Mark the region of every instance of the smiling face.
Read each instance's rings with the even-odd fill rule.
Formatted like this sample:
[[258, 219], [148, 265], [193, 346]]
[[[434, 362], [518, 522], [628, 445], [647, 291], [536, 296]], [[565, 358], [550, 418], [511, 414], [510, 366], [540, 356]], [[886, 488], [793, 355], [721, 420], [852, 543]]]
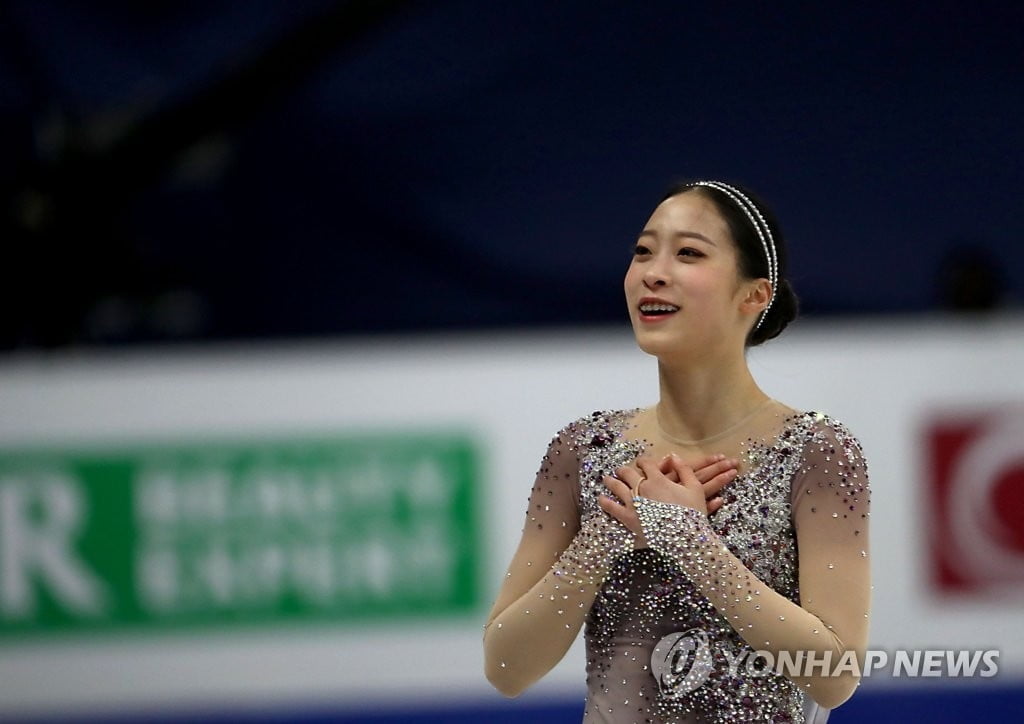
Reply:
[[698, 190], [670, 196], [657, 207], [638, 238], [633, 257], [625, 277], [624, 286], [630, 317], [639, 346], [645, 351], [656, 356], [676, 356], [687, 351], [712, 354], [735, 345], [742, 349], [747, 332], [756, 320], [756, 315], [767, 301], [764, 280], [742, 280], [738, 272], [737, 249], [727, 224], [713, 203]]

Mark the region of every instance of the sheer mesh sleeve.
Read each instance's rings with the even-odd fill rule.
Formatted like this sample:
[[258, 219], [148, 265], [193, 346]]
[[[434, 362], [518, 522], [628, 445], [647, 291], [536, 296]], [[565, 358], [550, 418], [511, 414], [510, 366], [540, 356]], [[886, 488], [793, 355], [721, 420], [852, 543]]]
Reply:
[[857, 686], [867, 640], [870, 595], [868, 546], [869, 482], [860, 443], [841, 424], [824, 417], [804, 447], [803, 464], [793, 480], [793, 518], [799, 553], [800, 606], [762, 583], [722, 542], [703, 513], [694, 509], [639, 497], [634, 502], [648, 545], [675, 560], [691, 581], [753, 649], [771, 652], [778, 667], [781, 652], [787, 652], [784, 660], [821, 663], [801, 672], [813, 674], [799, 677], [792, 669], [783, 672], [821, 705], [832, 709], [846, 700]]
[[484, 630], [485, 671], [488, 678], [497, 689], [508, 696], [517, 695], [553, 668], [563, 657], [575, 639], [615, 557], [633, 549], [633, 536], [627, 528], [598, 508], [581, 518], [579, 504], [579, 466], [586, 449], [576, 442], [574, 432], [578, 422], [567, 426], [552, 440], [543, 459], [530, 494], [522, 536]]

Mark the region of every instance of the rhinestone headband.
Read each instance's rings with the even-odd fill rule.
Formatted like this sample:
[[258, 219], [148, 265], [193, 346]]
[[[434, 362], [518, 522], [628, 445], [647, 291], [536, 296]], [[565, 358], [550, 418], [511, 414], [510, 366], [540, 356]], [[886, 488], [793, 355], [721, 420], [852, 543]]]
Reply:
[[754, 329], [758, 329], [762, 323], [775, 298], [778, 271], [776, 252], [773, 238], [769, 226], [756, 205], [748, 197], [735, 187], [719, 181], [702, 180], [691, 183], [691, 187], [700, 186], [716, 189], [730, 198], [746, 215], [751, 225], [755, 230], [761, 242], [766, 257], [772, 290], [768, 303], [762, 312]]

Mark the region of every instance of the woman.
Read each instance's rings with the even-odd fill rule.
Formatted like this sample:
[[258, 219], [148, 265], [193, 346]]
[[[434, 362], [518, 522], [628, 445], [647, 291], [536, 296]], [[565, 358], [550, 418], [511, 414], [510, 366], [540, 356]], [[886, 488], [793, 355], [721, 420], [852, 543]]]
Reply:
[[861, 446], [846, 427], [828, 415], [791, 409], [762, 392], [747, 367], [745, 349], [778, 335], [796, 313], [796, 299], [785, 277], [786, 254], [781, 233], [769, 210], [748, 191], [716, 181], [699, 181], [674, 188], [655, 210], [640, 235], [624, 282], [628, 308], [639, 347], [658, 358], [660, 399], [652, 408], [594, 413], [565, 426], [552, 440], [532, 490], [522, 537], [485, 628], [486, 676], [504, 695], [515, 696], [549, 671], [563, 656], [585, 621], [588, 693], [584, 721], [695, 722], [804, 721], [805, 710], [835, 708], [855, 689], [867, 636], [870, 590], [868, 548], [869, 487]]

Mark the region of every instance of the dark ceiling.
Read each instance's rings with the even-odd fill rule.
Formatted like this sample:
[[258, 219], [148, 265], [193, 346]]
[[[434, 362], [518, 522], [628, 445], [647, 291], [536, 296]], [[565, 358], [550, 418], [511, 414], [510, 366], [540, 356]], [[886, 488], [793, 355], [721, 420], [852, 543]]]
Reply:
[[6, 257], [0, 348], [343, 335], [353, 333], [626, 323], [620, 282], [634, 237], [669, 182], [686, 177], [718, 177], [750, 185], [772, 203], [790, 240], [793, 282], [809, 315], [929, 311], [941, 308], [1019, 306], [1024, 294], [1021, 38], [1024, 6], [1018, 3], [850, 3], [508, 2], [66, 2], [25, 0], [0, 3], [0, 172]]

